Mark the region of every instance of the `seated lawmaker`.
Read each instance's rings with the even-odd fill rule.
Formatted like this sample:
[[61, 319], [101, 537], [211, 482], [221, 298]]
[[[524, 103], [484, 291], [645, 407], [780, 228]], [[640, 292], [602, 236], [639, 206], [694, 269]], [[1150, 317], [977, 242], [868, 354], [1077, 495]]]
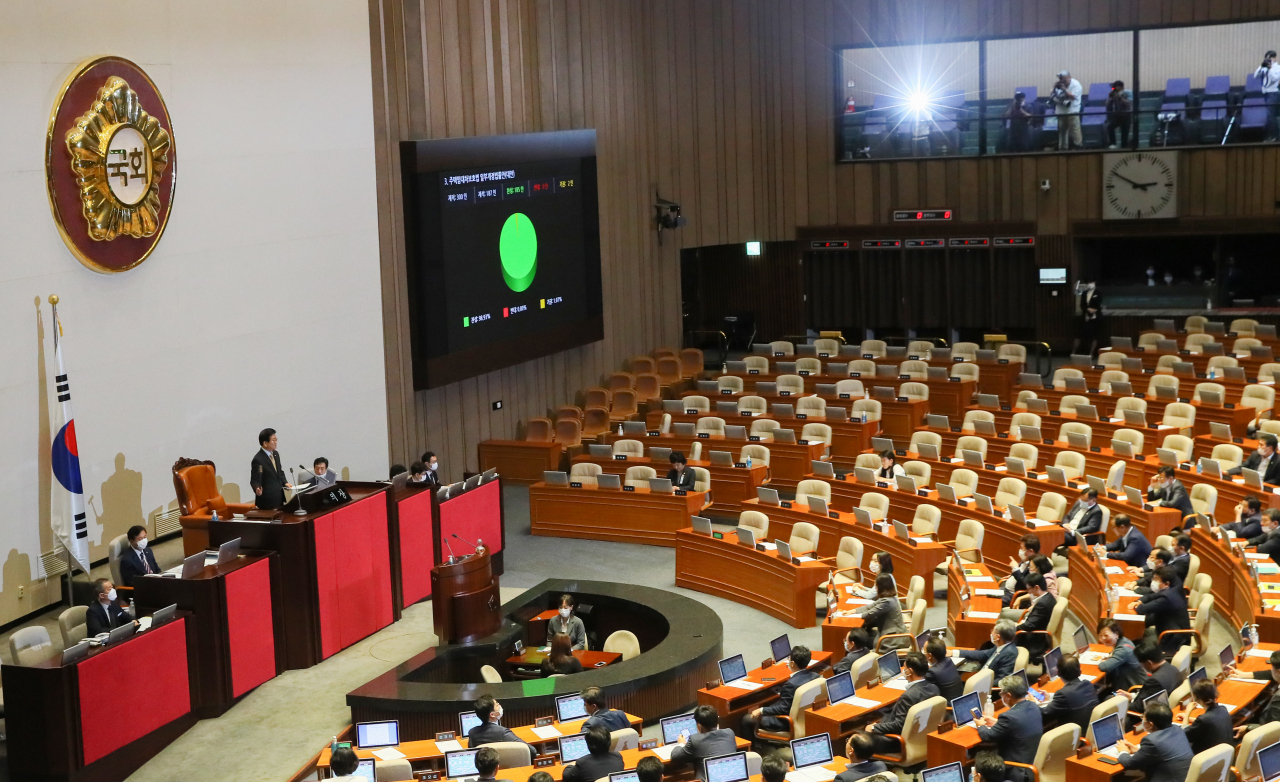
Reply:
[[624, 760], [619, 752], [610, 750], [611, 739], [609, 731], [601, 726], [594, 726], [585, 730], [588, 753], [564, 768], [562, 778], [564, 782], [593, 782], [625, 768]]
[[500, 757], [498, 751], [491, 746], [481, 747], [475, 756], [474, 761], [478, 774], [477, 782], [512, 782], [509, 780], [497, 780], [497, 774], [500, 764]]
[[796, 691], [802, 686], [821, 676], [809, 668], [811, 653], [807, 647], [798, 645], [793, 647], [787, 662], [789, 677], [777, 690], [778, 698], [765, 706], [756, 708], [741, 719], [741, 728], [743, 737], [754, 742], [757, 729], [761, 728], [767, 731], [779, 731], [787, 729], [787, 724], [777, 717], [789, 714]]
[[1103, 521], [1102, 508], [1098, 506], [1098, 493], [1096, 489], [1090, 488], [1084, 492], [1064, 517], [1062, 525], [1077, 534], [1067, 536], [1064, 542], [1064, 546], [1075, 546], [1081, 536], [1088, 546], [1103, 542], [1103, 537], [1100, 533]]
[[1256, 547], [1258, 552], [1269, 555], [1273, 561], [1280, 562], [1280, 509], [1269, 509], [1263, 515], [1261, 521], [1262, 533], [1258, 536], [1247, 540], [1246, 545], [1250, 547]]
[[441, 485], [441, 479], [439, 475], [439, 461], [433, 451], [426, 451], [422, 456], [421, 460], [426, 468], [425, 478], [427, 483], [433, 485], [437, 486]]
[[347, 780], [361, 780], [364, 778], [355, 776], [359, 763], [359, 758], [351, 747], [347, 746], [338, 747], [331, 755], [330, 764], [331, 779], [338, 781]]
[[161, 572], [154, 555], [153, 551], [148, 548], [148, 539], [146, 529], [143, 525], [134, 525], [126, 532], [130, 548], [121, 552], [119, 563], [121, 578], [124, 586], [133, 587], [135, 578], [148, 574], [157, 574]]
[[881, 468], [875, 472], [878, 480], [891, 482], [895, 481], [896, 476], [905, 475], [905, 469], [896, 463], [896, 455], [893, 450], [886, 449], [879, 454], [881, 461]]
[[1040, 554], [1042, 545], [1038, 535], [1034, 533], [1028, 533], [1022, 536], [1018, 553], [1018, 559], [1009, 558], [1010, 575], [1003, 584], [1004, 590], [1003, 604], [1007, 607], [1014, 592], [1025, 591], [1025, 578], [1030, 572], [1035, 572], [1031, 563], [1033, 558]]
[[576, 651], [585, 650], [587, 646], [587, 638], [583, 621], [573, 613], [573, 598], [568, 594], [561, 594], [557, 615], [548, 622], [547, 646], [551, 646], [556, 634], [565, 634], [569, 636], [572, 642], [572, 650]]
[[319, 488], [333, 486], [337, 480], [337, 474], [333, 471], [329, 469], [329, 463], [326, 457], [317, 457], [313, 463], [313, 474], [317, 477], [313, 488]]
[[87, 636], [92, 637], [125, 625], [133, 621], [133, 617], [117, 603], [117, 592], [113, 583], [108, 579], [96, 579], [93, 584], [96, 598], [89, 606], [86, 614]]
[[1123, 769], [1145, 772], [1147, 782], [1183, 782], [1187, 777], [1193, 753], [1185, 733], [1180, 727], [1172, 726], [1172, 712], [1169, 706], [1159, 703], [1154, 703], [1147, 707], [1143, 716], [1144, 733], [1138, 746], [1124, 739], [1118, 742], [1121, 752], [1118, 760]]
[[1146, 637], [1157, 643], [1167, 657], [1171, 657], [1181, 647], [1190, 643], [1189, 635], [1180, 633], [1164, 638], [1163, 634], [1169, 631], [1190, 629], [1190, 621], [1186, 600], [1181, 589], [1172, 587], [1174, 576], [1171, 568], [1165, 567], [1156, 569], [1151, 582], [1151, 592], [1140, 597], [1133, 607], [1134, 612], [1145, 617]]
[[[1251, 722], [1240, 726], [1235, 729], [1235, 735], [1237, 739], [1241, 737], [1247, 732], [1263, 725], [1280, 721], [1280, 689], [1276, 689], [1260, 712], [1255, 713]], [[1269, 668], [1265, 670], [1252, 672], [1251, 677], [1256, 680], [1280, 682], [1280, 650], [1273, 651], [1269, 659]], [[1236, 672], [1234, 663], [1229, 667], [1233, 675], [1249, 677], [1249, 674]]]
[[549, 676], [556, 673], [566, 675], [584, 671], [581, 661], [572, 654], [572, 643], [570, 637], [562, 632], [552, 638], [551, 647], [541, 666], [542, 676]]
[[[1262, 534], [1262, 504], [1258, 497], [1250, 495], [1235, 507], [1235, 521], [1220, 525], [1221, 530], [1230, 532], [1236, 536], [1247, 539], [1256, 537]], [[1213, 523], [1212, 516], [1209, 524]]]
[[1146, 670], [1135, 656], [1135, 648], [1133, 642], [1125, 637], [1121, 626], [1114, 618], [1106, 617], [1099, 621], [1097, 632], [1099, 643], [1113, 648], [1111, 654], [1098, 664], [1099, 669], [1107, 678], [1103, 692], [1117, 691], [1126, 692], [1132, 687], [1142, 684], [1148, 677]]
[[964, 684], [954, 663], [948, 655], [945, 641], [939, 637], [933, 637], [926, 642], [923, 649], [929, 668], [925, 678], [939, 689], [940, 694], [949, 702], [963, 694]]
[[986, 648], [970, 650], [964, 649], [952, 649], [952, 655], [970, 663], [966, 668], [976, 671], [991, 669], [996, 682], [1013, 673], [1018, 653], [1017, 648], [1013, 643], [1016, 636], [1017, 624], [1010, 619], [1000, 619], [995, 624], [990, 634], [991, 646]]
[[1006, 708], [996, 716], [984, 716], [979, 720], [978, 733], [981, 741], [994, 743], [997, 751], [1006, 762], [1033, 764], [1043, 730], [1043, 721], [1039, 707], [1027, 699], [1028, 689], [1025, 677], [1010, 675], [998, 682], [1001, 692], [1000, 700]]
[[1148, 502], [1166, 507], [1171, 507], [1178, 510], [1181, 518], [1194, 514], [1194, 509], [1191, 504], [1188, 493], [1183, 483], [1177, 479], [1174, 467], [1166, 465], [1160, 468], [1152, 478], [1147, 493]]
[[1026, 579], [1028, 593], [1032, 599], [1032, 603], [1024, 615], [1021, 623], [1017, 625], [1015, 637], [1019, 645], [1027, 649], [1030, 663], [1038, 666], [1042, 663], [1044, 654], [1049, 648], [1051, 641], [1043, 632], [1047, 631], [1052, 614], [1056, 604], [1056, 598], [1046, 590], [1044, 576], [1037, 572], [1029, 575]]
[[892, 576], [894, 572], [893, 560], [890, 553], [881, 551], [872, 555], [867, 570], [873, 582], [868, 586], [864, 587], [860, 584], [853, 587], [854, 593], [860, 598], [866, 600], [875, 600], [877, 596], [876, 580], [882, 575], [886, 574]]
[[1146, 699], [1163, 691], [1169, 696], [1181, 684], [1184, 678], [1180, 670], [1167, 661], [1159, 646], [1152, 640], [1144, 640], [1135, 648], [1134, 655], [1148, 674], [1148, 678], [1142, 682], [1142, 686], [1134, 693], [1128, 693], [1131, 700], [1129, 728], [1139, 723]]
[[[1185, 732], [1193, 752], [1197, 754], [1221, 744], [1233, 744], [1233, 723], [1231, 715], [1227, 708], [1218, 702], [1217, 687], [1212, 679], [1200, 679], [1191, 685], [1191, 694], [1196, 705], [1203, 709], [1203, 713], [1189, 724], [1185, 725]], [[1175, 721], [1183, 723], [1186, 717], [1184, 712]]]
[[1258, 437], [1259, 446], [1242, 464], [1227, 471], [1231, 475], [1240, 475], [1244, 469], [1250, 469], [1258, 472], [1263, 482], [1269, 484], [1280, 484], [1280, 457], [1276, 456], [1277, 444], [1277, 437], [1270, 433], [1263, 433]]
[[583, 725], [583, 729], [596, 725], [600, 725], [611, 731], [622, 730], [632, 727], [625, 712], [621, 710], [611, 709], [607, 706], [602, 690], [598, 687], [590, 687], [582, 691], [582, 695], [585, 709], [589, 716]]
[[[874, 632], [875, 643], [887, 636], [905, 634], [907, 629], [903, 620], [900, 601], [897, 596], [896, 586], [893, 577], [882, 572], [876, 579], [875, 585], [876, 591], [874, 602], [857, 610], [854, 615], [862, 617], [864, 627], [870, 632]], [[911, 641], [906, 637], [897, 637], [889, 640], [879, 647], [883, 651], [900, 649], [910, 645]]]
[[410, 476], [407, 481], [408, 485], [415, 486], [425, 486], [429, 484], [427, 476], [428, 471], [426, 465], [420, 461], [414, 461], [409, 468]]
[[765, 758], [762, 762], [760, 770], [763, 782], [784, 782], [785, 778], [789, 771], [789, 766], [788, 761], [783, 758], [782, 753], [774, 753]]
[[704, 704], [698, 706], [693, 713], [698, 733], [687, 737], [681, 735], [671, 752], [670, 757], [673, 764], [688, 763], [692, 765], [696, 778], [700, 780], [706, 780], [704, 762], [707, 757], [736, 753], [736, 737], [730, 728], [720, 728], [718, 722], [718, 713], [713, 706]]
[[[661, 759], [652, 755], [648, 755], [639, 760], [636, 767], [636, 771], [638, 782], [663, 782], [665, 769]], [[552, 782], [548, 774], [548, 780], [544, 781], [536, 780], [531, 777], [529, 782]]]
[[673, 451], [669, 456], [669, 460], [672, 466], [666, 477], [671, 481], [673, 489], [693, 491], [696, 480], [696, 474], [692, 468], [687, 466], [685, 455], [679, 451]]
[[871, 652], [872, 643], [868, 631], [861, 627], [855, 627], [848, 632], [844, 641], [845, 656], [833, 666], [834, 675], [850, 671], [854, 663]]
[[1008, 770], [1003, 759], [996, 752], [989, 750], [981, 750], [976, 755], [970, 782], [1005, 782], [1008, 778]]
[[523, 741], [514, 732], [500, 724], [502, 713], [502, 707], [491, 695], [486, 694], [475, 700], [474, 711], [482, 723], [472, 729], [467, 733], [468, 747], [473, 749], [487, 744], [510, 741]]
[[1128, 516], [1123, 514], [1114, 517], [1113, 523], [1117, 536], [1116, 540], [1107, 543], [1105, 549], [1106, 553], [1105, 559], [1120, 560], [1133, 567], [1141, 567], [1145, 562], [1152, 548], [1151, 544], [1142, 532], [1134, 526]]
[[1092, 683], [1081, 678], [1081, 668], [1077, 655], [1067, 654], [1062, 656], [1058, 665], [1058, 677], [1062, 679], [1063, 685], [1041, 709], [1044, 720], [1059, 725], [1073, 723], [1081, 727], [1081, 736], [1087, 731], [1093, 708], [1099, 704], [1097, 692]]
[[876, 754], [891, 754], [902, 751], [900, 740], [891, 736], [900, 736], [903, 731], [907, 714], [911, 707], [926, 700], [940, 695], [938, 688], [925, 679], [928, 669], [928, 664], [924, 655], [918, 652], [909, 652], [903, 661], [902, 670], [908, 683], [907, 687], [895, 703], [889, 713], [878, 722], [868, 725], [866, 729], [871, 736]]
[[874, 759], [875, 747], [873, 738], [864, 731], [856, 731], [850, 735], [846, 745], [846, 757], [849, 761], [845, 770], [836, 775], [835, 782], [856, 782], [867, 777], [888, 772], [888, 767], [881, 761]]

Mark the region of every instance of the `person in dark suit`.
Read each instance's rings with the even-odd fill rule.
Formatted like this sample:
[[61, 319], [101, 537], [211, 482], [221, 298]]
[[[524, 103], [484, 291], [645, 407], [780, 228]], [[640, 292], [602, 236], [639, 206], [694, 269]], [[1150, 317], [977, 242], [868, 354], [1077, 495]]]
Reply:
[[[636, 768], [638, 782], [663, 782], [665, 770], [662, 760], [656, 756], [650, 755], [639, 759]], [[537, 779], [536, 774], [529, 778], [529, 782], [554, 782], [547, 772], [539, 772], [547, 775], [545, 780]]]
[[1004, 782], [1008, 777], [1008, 770], [1004, 761], [997, 753], [990, 750], [982, 750], [976, 753], [971, 782]]
[[844, 641], [845, 656], [833, 666], [833, 672], [837, 674], [850, 671], [854, 663], [870, 652], [872, 644], [868, 631], [861, 627], [851, 628]]
[[329, 469], [329, 463], [327, 457], [317, 457], [313, 463], [313, 474], [317, 477], [314, 486], [317, 488], [332, 486], [337, 482], [337, 474], [333, 471]]
[[720, 728], [718, 722], [718, 714], [715, 707], [703, 703], [694, 710], [694, 717], [697, 727], [697, 734], [687, 737], [681, 736], [671, 753], [672, 764], [689, 763], [693, 765], [696, 778], [705, 781], [705, 768], [703, 761], [707, 758], [736, 752], [736, 739], [732, 730], [728, 728]]
[[1265, 484], [1280, 484], [1280, 457], [1276, 457], [1277, 443], [1277, 437], [1270, 433], [1264, 433], [1259, 436], [1259, 448], [1247, 457], [1241, 465], [1226, 471], [1231, 475], [1240, 475], [1245, 468], [1257, 471]]
[[117, 593], [113, 583], [108, 579], [96, 579], [93, 584], [97, 600], [89, 605], [86, 615], [87, 637], [91, 638], [102, 633], [107, 633], [132, 621], [133, 617], [117, 603]]
[[1041, 553], [1041, 541], [1036, 533], [1027, 533], [1021, 539], [1017, 561], [1010, 557], [1009, 562], [1011, 570], [1009, 578], [1004, 583], [1004, 592], [1002, 604], [1007, 607], [1014, 593], [1026, 590], [1025, 577], [1036, 570], [1032, 564], [1032, 560]]
[[1163, 466], [1154, 475], [1148, 488], [1147, 495], [1148, 502], [1177, 509], [1183, 518], [1194, 513], [1187, 490], [1181, 481], [1176, 479], [1174, 467], [1169, 466]]
[[783, 758], [781, 753], [776, 753], [765, 758], [762, 762], [760, 771], [763, 782], [784, 782], [786, 775], [790, 771], [788, 761]]
[[954, 663], [948, 655], [946, 644], [942, 638], [934, 637], [925, 643], [923, 651], [930, 667], [924, 678], [937, 687], [941, 695], [949, 702], [963, 694], [964, 684]]
[[1162, 548], [1154, 548], [1148, 557], [1146, 562], [1140, 567], [1129, 568], [1130, 573], [1138, 576], [1137, 580], [1124, 584], [1126, 588], [1145, 594], [1151, 592], [1150, 585], [1155, 570], [1161, 567], [1167, 567], [1172, 563], [1174, 556], [1172, 551]]
[[[882, 572], [875, 580], [876, 596], [872, 604], [861, 609], [854, 614], [862, 617], [864, 627], [869, 633], [874, 632], [875, 641], [887, 636], [907, 633], [893, 576]], [[891, 638], [878, 648], [884, 651], [900, 649], [910, 645], [910, 640], [905, 637]]]
[[1178, 589], [1185, 584], [1189, 571], [1191, 550], [1193, 543], [1192, 539], [1187, 533], [1174, 534], [1174, 543], [1173, 556], [1168, 565], [1175, 580], [1168, 583], [1171, 588]]
[[[1236, 521], [1220, 525], [1219, 529], [1230, 532], [1239, 537], [1248, 539], [1256, 537], [1262, 534], [1262, 511], [1261, 502], [1256, 496], [1250, 495], [1245, 497], [1243, 501], [1236, 506]], [[1212, 516], [1209, 521], [1212, 525]]]
[[925, 678], [928, 672], [928, 662], [921, 652], [908, 652], [901, 667], [909, 684], [886, 717], [866, 727], [871, 736], [876, 754], [890, 754], [900, 752], [902, 748], [897, 738], [891, 738], [889, 734], [901, 735], [907, 714], [911, 707], [926, 700], [940, 695], [939, 689]]
[[[1261, 725], [1280, 721], [1280, 689], [1276, 689], [1273, 693], [1265, 707], [1254, 715], [1255, 721], [1235, 728], [1234, 735], [1237, 740], [1249, 731], [1255, 729]], [[1274, 681], [1280, 683], [1280, 649], [1271, 654], [1269, 661], [1269, 670], [1251, 672], [1254, 680]], [[1234, 664], [1229, 668], [1234, 675], [1239, 675]]]
[[1100, 671], [1107, 676], [1105, 691], [1118, 691], [1127, 692], [1129, 688], [1143, 683], [1148, 677], [1146, 670], [1135, 656], [1135, 645], [1124, 636], [1122, 626], [1115, 620], [1107, 616], [1100, 621], [1097, 628], [1097, 635], [1100, 643], [1113, 648], [1111, 654], [1098, 664]]
[[1118, 538], [1106, 544], [1106, 559], [1121, 561], [1133, 567], [1142, 567], [1152, 549], [1152, 545], [1141, 531], [1134, 526], [1127, 515], [1118, 515], [1112, 520]]
[[589, 716], [583, 725], [583, 729], [599, 724], [609, 731], [622, 730], [632, 727], [625, 712], [608, 707], [602, 690], [598, 687], [590, 687], [582, 691], [584, 706]]
[[997, 751], [1006, 762], [1033, 764], [1040, 739], [1043, 732], [1043, 721], [1039, 707], [1026, 699], [1028, 688], [1025, 679], [1021, 676], [1010, 675], [999, 681], [1002, 702], [1006, 708], [997, 716], [983, 716], [979, 722], [978, 733], [981, 741], [994, 743]]
[[888, 772], [888, 767], [881, 761], [873, 759], [875, 752], [875, 744], [873, 738], [863, 731], [856, 731], [848, 738], [846, 746], [846, 756], [851, 761], [844, 770], [835, 776], [835, 782], [856, 782], [869, 776]]
[[410, 475], [407, 481], [407, 485], [418, 487], [425, 487], [430, 485], [429, 477], [429, 471], [425, 463], [418, 461], [414, 461], [409, 468]]
[[1013, 673], [1017, 657], [1017, 648], [1013, 643], [1016, 636], [1017, 624], [1011, 620], [1003, 619], [996, 622], [991, 633], [991, 648], [968, 650], [952, 650], [955, 657], [979, 663], [977, 670], [992, 669], [993, 677], [996, 682]]
[[673, 489], [680, 489], [693, 492], [696, 479], [696, 474], [692, 468], [687, 466], [685, 455], [679, 451], [673, 451], [668, 458], [672, 466], [666, 477], [671, 481]]
[[1262, 531], [1260, 535], [1247, 541], [1247, 546], [1256, 547], [1258, 552], [1269, 555], [1274, 562], [1280, 563], [1280, 509], [1270, 509], [1263, 514], [1261, 526]]
[[1145, 617], [1146, 637], [1158, 643], [1166, 657], [1171, 657], [1179, 648], [1191, 642], [1187, 634], [1177, 634], [1161, 639], [1162, 634], [1171, 630], [1190, 630], [1190, 623], [1186, 600], [1181, 589], [1171, 587], [1173, 576], [1171, 568], [1158, 568], [1153, 575], [1151, 584], [1152, 592], [1141, 596], [1133, 608], [1134, 612]]
[[620, 752], [610, 750], [611, 737], [608, 730], [601, 726], [594, 726], [585, 730], [588, 754], [564, 768], [562, 779], [566, 782], [593, 782], [614, 772], [621, 771], [626, 767]]
[[778, 698], [765, 706], [756, 708], [741, 719], [743, 737], [754, 742], [756, 730], [762, 728], [767, 731], [776, 731], [785, 730], [787, 726], [778, 716], [789, 715], [795, 694], [798, 688], [821, 676], [808, 668], [811, 658], [811, 652], [806, 646], [793, 646], [787, 663], [790, 676], [777, 690]]
[[1146, 699], [1163, 691], [1169, 695], [1181, 684], [1184, 677], [1176, 667], [1166, 661], [1165, 655], [1154, 641], [1144, 640], [1135, 648], [1134, 655], [1148, 674], [1148, 678], [1143, 682], [1141, 687], [1132, 697], [1132, 705], [1129, 711], [1129, 729], [1139, 723]]
[[497, 751], [491, 747], [482, 747], [476, 754], [474, 761], [478, 774], [478, 782], [510, 782], [510, 780], [498, 780], [496, 775], [500, 764], [500, 757]]
[[278, 439], [276, 430], [268, 428], [261, 431], [259, 435], [260, 449], [254, 456], [251, 462], [251, 475], [250, 484], [254, 491], [256, 508], [264, 510], [279, 510], [285, 503], [285, 488], [292, 488], [292, 484], [287, 480], [278, 451]]
[[1098, 491], [1091, 488], [1084, 492], [1064, 517], [1063, 526], [1075, 532], [1075, 536], [1068, 535], [1064, 542], [1064, 546], [1074, 546], [1078, 541], [1079, 537], [1083, 537], [1088, 545], [1094, 545], [1103, 542], [1102, 537], [1099, 533], [1103, 522], [1103, 515], [1102, 508], [1098, 506]]
[[1121, 752], [1118, 760], [1124, 769], [1145, 772], [1147, 782], [1185, 782], [1194, 753], [1184, 732], [1180, 727], [1172, 727], [1172, 713], [1168, 705], [1153, 703], [1145, 712], [1143, 720], [1146, 731], [1138, 747], [1123, 739], [1118, 742]]
[[133, 525], [126, 533], [131, 548], [121, 552], [119, 563], [121, 578], [124, 586], [133, 587], [135, 578], [148, 574], [157, 574], [161, 572], [154, 555], [153, 551], [147, 548], [148, 542], [146, 527], [139, 525]]
[[[1211, 679], [1201, 679], [1192, 684], [1191, 692], [1196, 704], [1204, 710], [1202, 714], [1184, 728], [1193, 752], [1197, 754], [1220, 744], [1231, 744], [1233, 737], [1233, 724], [1231, 715], [1225, 706], [1218, 703], [1217, 687]], [[1179, 716], [1180, 720], [1186, 718], [1184, 714]]]
[[474, 709], [477, 716], [483, 722], [467, 732], [468, 748], [476, 748], [487, 744], [510, 741], [524, 741], [513, 732], [500, 724], [502, 713], [502, 707], [491, 695], [485, 694], [475, 701]]
[[1051, 617], [1056, 604], [1056, 598], [1046, 590], [1044, 576], [1037, 572], [1027, 576], [1026, 581], [1028, 593], [1032, 598], [1032, 602], [1021, 623], [1017, 625], [1015, 638], [1020, 646], [1027, 648], [1030, 663], [1040, 665], [1051, 640], [1039, 633], [1048, 629]]
[[1042, 708], [1042, 716], [1045, 721], [1058, 725], [1073, 723], [1081, 727], [1081, 736], [1087, 729], [1093, 708], [1099, 704], [1097, 692], [1092, 683], [1081, 679], [1081, 670], [1079, 660], [1074, 654], [1063, 655], [1058, 665], [1058, 675], [1064, 684]]
[[437, 486], [441, 486], [441, 480], [439, 476], [439, 462], [434, 452], [426, 451], [422, 456], [421, 460], [426, 467], [425, 478], [425, 482], [430, 485]]

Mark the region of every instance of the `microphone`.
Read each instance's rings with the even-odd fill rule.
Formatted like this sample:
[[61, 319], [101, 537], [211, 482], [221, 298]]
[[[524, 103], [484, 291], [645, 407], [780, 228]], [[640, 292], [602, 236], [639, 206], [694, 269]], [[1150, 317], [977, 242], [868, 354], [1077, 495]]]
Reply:
[[307, 511], [303, 509], [301, 499], [300, 497], [301, 493], [297, 488], [298, 484], [295, 473], [292, 468], [289, 468], [290, 475], [293, 479], [294, 489], [294, 498], [298, 504], [298, 508], [294, 511], [294, 515], [306, 515]]
[[484, 546], [482, 539], [477, 539], [476, 544], [464, 538], [462, 538], [455, 533], [451, 533], [452, 537], [472, 546], [473, 550], [477, 551]]
[[449, 551], [450, 556], [445, 564], [453, 564], [457, 559], [452, 550], [447, 538], [444, 540], [445, 544]]

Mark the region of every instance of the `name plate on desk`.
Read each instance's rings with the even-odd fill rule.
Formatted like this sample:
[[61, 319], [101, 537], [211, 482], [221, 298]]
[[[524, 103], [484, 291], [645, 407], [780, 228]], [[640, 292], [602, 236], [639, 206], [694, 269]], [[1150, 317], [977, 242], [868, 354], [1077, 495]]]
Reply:
[[861, 372], [860, 372], [854, 371], [856, 372], [850, 372], [849, 376], [855, 378], [860, 378], [861, 376]]
[[780, 507], [785, 508], [792, 508], [792, 503], [788, 501], [782, 500], [784, 501], [780, 501]]
[[795, 419], [799, 419], [802, 420], [807, 419], [807, 414], [804, 414], [799, 413], [795, 414]]
[[534, 758], [533, 764], [535, 768], [545, 768], [556, 764], [557, 760], [557, 756], [539, 756]]
[[962, 363], [965, 361], [965, 357], [953, 357], [953, 363]]
[[1053, 440], [1049, 438], [1045, 438], [1044, 440], [1043, 438], [1043, 444], [1046, 445], [1053, 445], [1054, 441]]
[[908, 454], [905, 450], [897, 449], [896, 451], [895, 449], [895, 454], [900, 457], [904, 457]]
[[708, 432], [701, 432], [697, 434], [698, 439], [699, 438], [708, 439], [710, 438], [710, 433]]
[[1054, 410], [1056, 411], [1050, 411], [1050, 415], [1053, 416], [1060, 416], [1062, 415], [1061, 411], [1060, 411]]
[[782, 357], [786, 354], [785, 353], [781, 351], [777, 351], [772, 354], [776, 357]]
[[689, 493], [685, 490], [681, 489], [676, 489], [673, 493], [677, 496], [685, 496]]
[[721, 540], [724, 539], [724, 533], [717, 531], [713, 531], [712, 534], [713, 539]]
[[694, 415], [694, 416], [698, 415], [698, 410], [694, 409], [686, 409], [685, 413], [688, 415]]
[[755, 414], [754, 413], [753, 411], [740, 411], [740, 415], [744, 417], [751, 417]]
[[910, 379], [910, 375], [908, 374], [899, 374], [898, 379], [903, 380], [908, 380]]
[[1009, 362], [1009, 359], [998, 359], [998, 363], [1001, 364], [1006, 364], [1006, 366]]
[[626, 461], [628, 457], [626, 454], [615, 454], [613, 458], [619, 461]]
[[907, 397], [903, 396], [900, 396], [896, 398], [898, 402], [902, 402], [904, 403], [909, 401]]
[[874, 355], [870, 353], [865, 353], [861, 355], [863, 359], [874, 359]]
[[622, 487], [624, 492], [633, 492], [635, 491], [635, 487], [630, 485], [626, 485]]
[[843, 399], [849, 399], [851, 398], [851, 394], [845, 393], [840, 393], [839, 395], [838, 393], [838, 398]]
[[1226, 409], [1233, 409], [1237, 408], [1235, 403], [1231, 403], [1227, 402], [1229, 403], [1224, 403], [1223, 406]]
[[544, 727], [553, 724], [555, 718], [550, 716], [543, 717], [535, 719], [535, 727]]
[[1012, 408], [1011, 405], [1001, 405], [1001, 410], [1007, 412], [1011, 411]]
[[792, 392], [785, 390], [778, 392], [780, 396], [790, 396]]
[[950, 377], [948, 378], [949, 382], [961, 382], [961, 378], [955, 377]]
[[661, 436], [661, 432], [658, 430], [648, 430], [646, 434], [651, 437]]
[[746, 463], [744, 462], [735, 462], [734, 465], [735, 468], [746, 468]]
[[443, 772], [439, 770], [430, 770], [428, 771], [417, 772], [417, 779], [422, 780], [425, 782], [435, 782], [441, 779]]
[[959, 433], [963, 430], [962, 429], [961, 427], [950, 427], [950, 431], [953, 433]]
[[920, 357], [917, 355], [908, 355], [908, 359], [911, 360], [920, 360]]
[[575, 482], [571, 481], [569, 485], [572, 488], [582, 488], [583, 484], [580, 482]]
[[758, 369], [748, 369], [748, 374], [756, 375], [760, 373]]
[[823, 352], [818, 353], [819, 358], [829, 358], [831, 354]]
[[639, 742], [638, 748], [642, 751], [653, 750], [658, 746], [658, 740], [655, 738], [651, 739], [646, 739]]
[[443, 732], [435, 733], [435, 739], [437, 742], [446, 741], [451, 741], [456, 739], [456, 732], [452, 731], [447, 731]]
[[759, 435], [750, 435], [748, 439], [752, 442], [757, 442], [761, 439]]
[[735, 392], [731, 389], [725, 388], [727, 389], [721, 389], [721, 391], [720, 391], [722, 395], [731, 395]]
[[809, 372], [811, 371], [805, 370], [799, 370], [798, 373], [801, 376], [807, 376], [812, 373]]

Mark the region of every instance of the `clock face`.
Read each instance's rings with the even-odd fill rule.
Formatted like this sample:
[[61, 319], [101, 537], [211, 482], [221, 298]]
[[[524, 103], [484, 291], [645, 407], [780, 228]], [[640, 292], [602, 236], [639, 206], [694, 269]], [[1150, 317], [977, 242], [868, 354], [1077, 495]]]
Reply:
[[1177, 217], [1177, 151], [1143, 151], [1103, 156], [1103, 219], [1144, 219]]

